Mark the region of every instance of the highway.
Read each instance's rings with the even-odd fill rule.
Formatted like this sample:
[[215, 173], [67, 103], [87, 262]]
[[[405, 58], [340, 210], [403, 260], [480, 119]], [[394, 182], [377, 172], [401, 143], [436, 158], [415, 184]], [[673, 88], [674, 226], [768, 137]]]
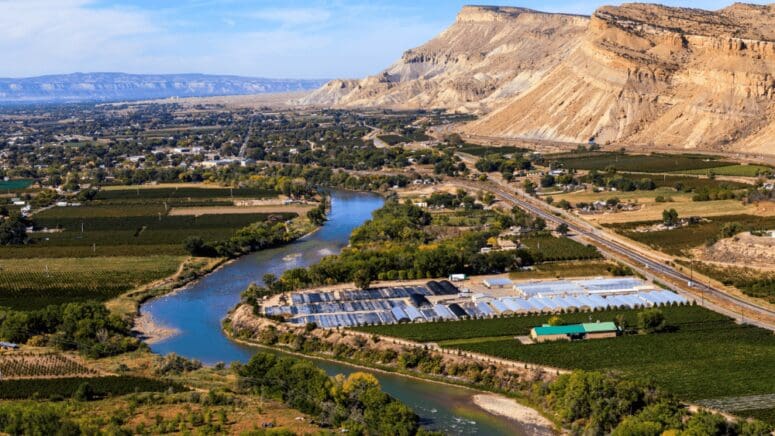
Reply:
[[593, 244], [618, 257], [629, 260], [628, 263], [644, 268], [652, 275], [657, 274], [687, 284], [691, 283], [692, 295], [699, 293], [702, 298], [715, 302], [730, 305], [738, 309], [734, 311], [729, 308], [725, 311], [734, 316], [743, 316], [747, 313], [757, 315], [757, 319], [746, 319], [746, 322], [771, 330], [775, 330], [775, 311], [755, 304], [702, 283], [692, 281], [690, 277], [670, 266], [654, 260], [638, 252], [607, 237], [603, 232], [591, 225], [587, 224], [581, 225], [557, 215], [546, 204], [540, 207], [529, 201], [521, 198], [498, 184], [481, 182], [461, 182], [470, 187], [489, 191], [499, 196], [509, 202], [549, 222], [557, 224], [565, 223], [573, 233], [588, 240]]

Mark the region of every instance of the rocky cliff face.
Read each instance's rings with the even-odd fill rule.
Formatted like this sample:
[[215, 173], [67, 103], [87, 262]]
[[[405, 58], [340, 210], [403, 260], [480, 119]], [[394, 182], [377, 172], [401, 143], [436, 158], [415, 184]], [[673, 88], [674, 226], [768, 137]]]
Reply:
[[738, 4], [716, 12], [640, 4], [627, 4], [620, 7], [602, 7], [595, 12], [581, 41], [569, 55], [533, 86], [494, 112], [466, 127], [466, 131], [473, 134], [573, 142], [584, 142], [593, 138], [599, 143], [631, 144], [693, 149], [740, 150], [775, 153], [775, 5], [761, 6]]
[[461, 111], [485, 112], [503, 104], [538, 82], [578, 46], [589, 21], [587, 17], [543, 13], [519, 8], [468, 6], [463, 8], [454, 24], [438, 36], [424, 45], [407, 51], [396, 63], [380, 74], [361, 80], [334, 80], [301, 101], [305, 104], [330, 105], [346, 107], [377, 106], [400, 108], [444, 108]]

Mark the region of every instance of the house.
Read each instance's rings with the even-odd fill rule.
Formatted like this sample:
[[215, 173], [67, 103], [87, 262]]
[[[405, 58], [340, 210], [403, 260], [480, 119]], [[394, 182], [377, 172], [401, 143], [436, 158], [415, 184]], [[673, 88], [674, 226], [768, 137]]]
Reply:
[[530, 335], [532, 340], [539, 343], [552, 341], [565, 340], [599, 339], [616, 337], [620, 331], [614, 322], [598, 322], [596, 323], [590, 323], [567, 325], [555, 326], [545, 325], [531, 329]]
[[512, 251], [517, 249], [518, 245], [513, 241], [506, 239], [498, 239], [496, 243], [497, 243], [497, 245], [501, 251]]

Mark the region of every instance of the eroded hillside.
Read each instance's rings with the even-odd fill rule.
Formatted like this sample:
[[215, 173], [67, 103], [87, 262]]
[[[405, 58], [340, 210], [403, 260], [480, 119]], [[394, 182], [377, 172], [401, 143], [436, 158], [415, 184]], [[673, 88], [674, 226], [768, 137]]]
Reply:
[[584, 142], [593, 139], [599, 143], [631, 144], [690, 149], [740, 150], [775, 153], [774, 121], [775, 117], [775, 5], [761, 6], [737, 4], [717, 12], [639, 4], [627, 4], [620, 7], [601, 7], [592, 17], [580, 44], [559, 64], [529, 89], [486, 117], [465, 127], [465, 131], [472, 134], [573, 142]]
[[482, 112], [501, 106], [538, 82], [578, 46], [588, 23], [588, 17], [543, 13], [519, 8], [466, 6], [459, 14], [455, 23], [437, 37], [420, 47], [406, 51], [400, 60], [380, 74], [361, 80], [333, 80], [301, 102], [307, 104], [353, 107], [444, 108], [452, 110]]

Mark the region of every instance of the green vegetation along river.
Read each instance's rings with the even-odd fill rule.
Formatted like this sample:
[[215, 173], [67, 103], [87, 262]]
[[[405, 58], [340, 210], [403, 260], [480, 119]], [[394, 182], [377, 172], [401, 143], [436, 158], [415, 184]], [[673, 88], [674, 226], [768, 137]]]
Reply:
[[[210, 364], [218, 362], [246, 361], [258, 350], [229, 340], [221, 330], [221, 321], [228, 311], [239, 302], [241, 292], [252, 282], [259, 282], [264, 273], [281, 274], [285, 269], [313, 264], [326, 255], [336, 253], [346, 245], [352, 230], [370, 218], [372, 212], [382, 206], [383, 200], [375, 195], [337, 191], [332, 193], [332, 204], [328, 222], [316, 232], [287, 246], [258, 252], [241, 258], [210, 274], [186, 289], [151, 301], [142, 307], [141, 312], [148, 315], [158, 324], [177, 331], [173, 336], [151, 345], [152, 350], [160, 354], [174, 353]], [[412, 407], [422, 419], [424, 425], [448, 434], [481, 434], [486, 435], [525, 434], [525, 428], [515, 421], [487, 413], [472, 402], [475, 392], [467, 389], [423, 381], [392, 374], [373, 372], [385, 391]], [[348, 374], [361, 369], [347, 365], [318, 359], [314, 361], [329, 374]]]

